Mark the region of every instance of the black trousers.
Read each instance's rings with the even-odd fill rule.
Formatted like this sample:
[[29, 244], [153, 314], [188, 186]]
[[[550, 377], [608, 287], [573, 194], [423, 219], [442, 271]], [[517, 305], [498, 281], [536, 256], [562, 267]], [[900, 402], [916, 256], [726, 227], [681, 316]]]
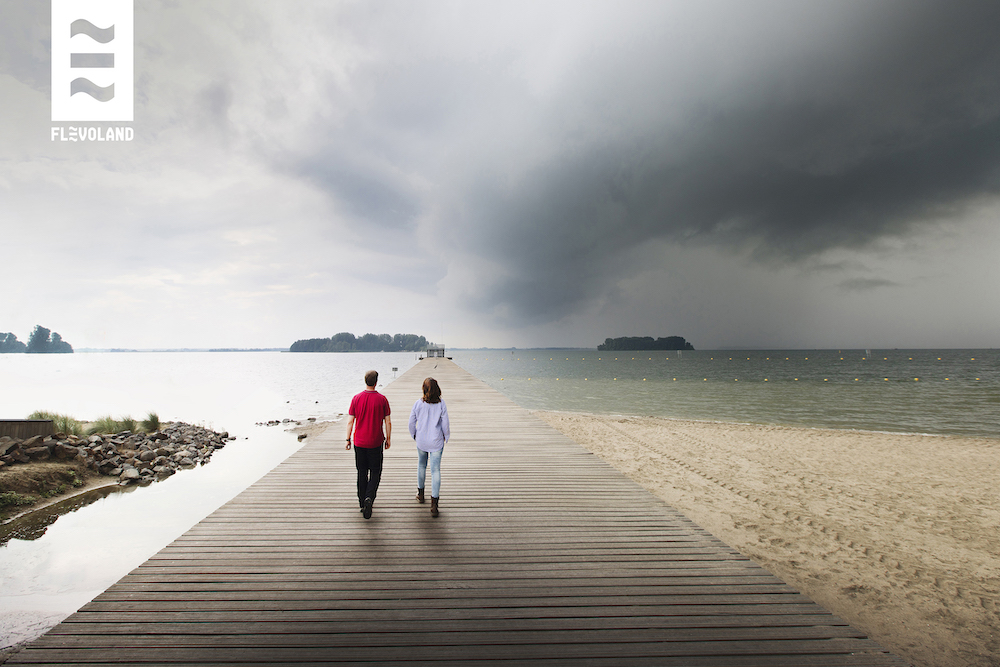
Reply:
[[357, 481], [359, 505], [363, 507], [365, 498], [369, 497], [375, 499], [381, 476], [383, 463], [383, 447], [366, 448], [354, 446], [356, 467], [358, 474]]

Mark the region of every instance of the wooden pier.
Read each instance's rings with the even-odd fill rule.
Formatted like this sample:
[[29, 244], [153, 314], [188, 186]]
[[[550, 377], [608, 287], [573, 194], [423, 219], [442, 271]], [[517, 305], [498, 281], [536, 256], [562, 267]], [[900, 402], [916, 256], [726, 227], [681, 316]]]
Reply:
[[[618, 472], [448, 360], [424, 359], [385, 389], [393, 409], [394, 436], [371, 520], [358, 512], [352, 451], [345, 451], [344, 425], [335, 425], [94, 600], [9, 660], [8, 664], [167, 665], [355, 664], [376, 665], [718, 665], [903, 665], [907, 664], [723, 543]], [[416, 454], [405, 424], [424, 376], [438, 378], [451, 416], [453, 436], [443, 455], [440, 517], [415, 501]]]

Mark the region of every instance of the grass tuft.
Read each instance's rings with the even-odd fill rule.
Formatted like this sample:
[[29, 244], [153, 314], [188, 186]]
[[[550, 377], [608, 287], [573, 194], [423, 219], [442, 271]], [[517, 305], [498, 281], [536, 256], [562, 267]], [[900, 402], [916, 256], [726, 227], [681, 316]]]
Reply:
[[83, 428], [82, 423], [72, 417], [46, 411], [36, 411], [28, 415], [27, 419], [33, 419], [52, 420], [54, 427], [56, 433], [70, 434], [79, 436], [83, 435]]
[[140, 426], [143, 431], [147, 433], [154, 433], [160, 430], [161, 426], [158, 415], [154, 412], [149, 412], [146, 419], [141, 422]]
[[112, 416], [104, 416], [95, 421], [87, 431], [87, 435], [102, 434], [112, 434], [120, 432], [119, 424]]
[[124, 431], [137, 432], [138, 422], [130, 416], [124, 416], [118, 423], [119, 428], [118, 432]]

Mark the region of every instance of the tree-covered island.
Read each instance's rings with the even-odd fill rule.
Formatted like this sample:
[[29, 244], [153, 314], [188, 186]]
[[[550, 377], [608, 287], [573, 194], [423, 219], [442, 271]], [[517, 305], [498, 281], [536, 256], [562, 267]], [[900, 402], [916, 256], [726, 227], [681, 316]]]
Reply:
[[651, 336], [632, 337], [606, 338], [605, 343], [597, 346], [598, 351], [627, 351], [650, 350], [694, 350], [693, 345], [680, 336], [669, 336], [665, 338], [661, 337], [654, 340]]
[[398, 334], [392, 335], [367, 333], [360, 337], [348, 332], [341, 332], [329, 338], [319, 338], [299, 340], [291, 345], [289, 352], [395, 352], [424, 351], [429, 344], [425, 337], [412, 334]]
[[66, 341], [59, 334], [37, 324], [26, 344], [18, 340], [16, 335], [12, 333], [0, 333], [0, 353], [74, 353], [73, 347]]

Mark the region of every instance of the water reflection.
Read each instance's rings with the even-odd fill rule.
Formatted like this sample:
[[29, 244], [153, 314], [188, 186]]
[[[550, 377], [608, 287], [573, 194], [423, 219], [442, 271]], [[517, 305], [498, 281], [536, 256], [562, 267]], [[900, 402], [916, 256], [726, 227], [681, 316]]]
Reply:
[[69, 498], [28, 513], [0, 526], [0, 547], [12, 539], [31, 541], [37, 540], [45, 534], [47, 529], [60, 517], [98, 501], [112, 494], [130, 492], [138, 487], [132, 486], [124, 487], [112, 484], [86, 491]]

